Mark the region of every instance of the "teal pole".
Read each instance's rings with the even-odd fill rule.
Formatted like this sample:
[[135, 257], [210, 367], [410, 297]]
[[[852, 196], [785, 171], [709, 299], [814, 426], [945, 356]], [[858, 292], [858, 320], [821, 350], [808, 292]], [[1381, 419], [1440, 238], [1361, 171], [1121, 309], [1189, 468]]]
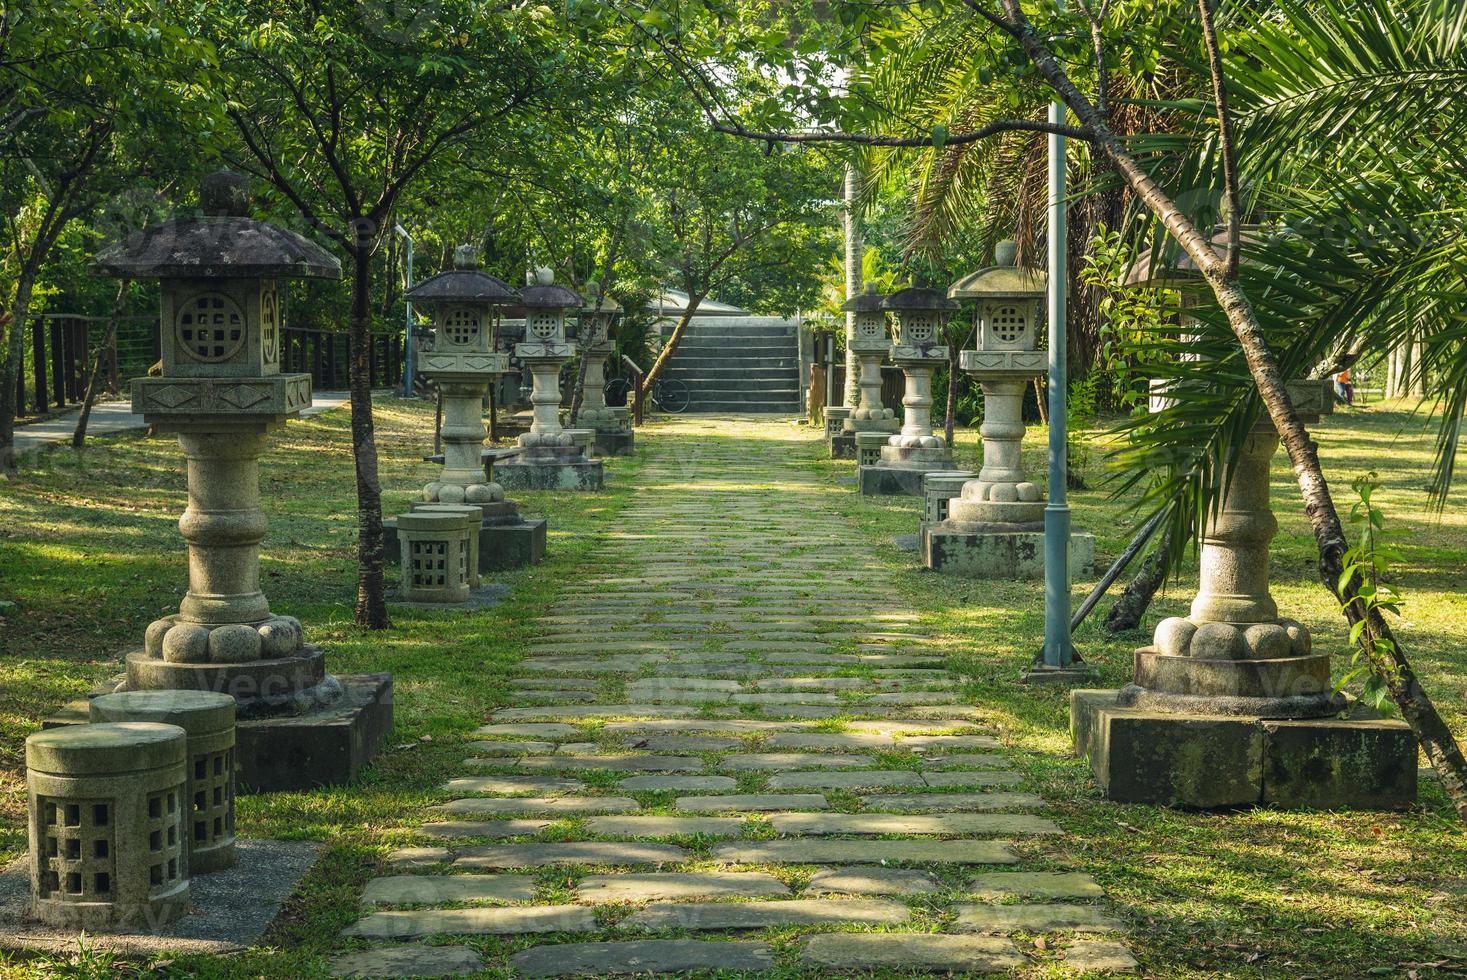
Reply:
[[[1045, 635], [1042, 664], [1049, 668], [1068, 668], [1073, 659], [1069, 625], [1070, 603], [1069, 552], [1071, 517], [1067, 497], [1067, 210], [1066, 137], [1051, 133], [1048, 138], [1048, 265], [1047, 302], [1049, 363], [1048, 370], [1049, 462], [1048, 501], [1045, 511]], [[1049, 121], [1058, 125], [1066, 121], [1066, 110], [1057, 100], [1049, 105]], [[1063, 10], [1063, 0], [1058, 0], [1057, 6]]]

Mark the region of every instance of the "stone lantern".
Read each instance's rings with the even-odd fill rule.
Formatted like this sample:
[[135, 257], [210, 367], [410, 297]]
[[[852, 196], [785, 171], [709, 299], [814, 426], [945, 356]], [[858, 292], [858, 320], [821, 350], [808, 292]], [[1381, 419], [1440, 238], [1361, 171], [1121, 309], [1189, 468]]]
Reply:
[[[519, 567], [544, 560], [546, 520], [526, 520], [492, 476], [492, 461], [484, 446], [483, 402], [488, 388], [508, 371], [508, 356], [496, 349], [498, 312], [504, 307], [519, 305], [519, 295], [506, 283], [480, 269], [477, 249], [466, 244], [455, 250], [455, 267], [421, 282], [406, 294], [407, 299], [434, 318], [433, 346], [420, 356], [419, 372], [436, 384], [443, 397], [443, 468], [436, 480], [424, 487], [421, 500], [410, 503], [413, 511], [459, 505], [474, 509], [477, 527], [476, 568], [469, 570], [470, 585], [478, 586], [478, 573]], [[398, 561], [402, 555], [395, 522], [388, 522], [388, 560]]]
[[606, 406], [604, 369], [606, 360], [617, 349], [610, 332], [623, 313], [621, 306], [603, 294], [598, 283], [589, 282], [586, 291], [591, 297], [579, 312], [578, 335], [582, 356], [586, 359], [581, 407], [576, 421], [578, 426], [593, 430], [595, 450], [599, 456], [630, 455], [635, 442], [628, 406]]
[[[1022, 415], [1024, 397], [1033, 380], [1047, 373], [1047, 354], [1036, 349], [1047, 278], [1041, 270], [1016, 265], [1016, 245], [1004, 240], [995, 248], [995, 265], [972, 273], [948, 288], [951, 300], [973, 300], [978, 349], [961, 351], [961, 369], [979, 382], [984, 398], [982, 467], [976, 480], [966, 482], [959, 497], [949, 501], [947, 519], [928, 527], [923, 537], [924, 563], [931, 569], [970, 577], [991, 578], [1038, 578], [1043, 576], [1044, 503], [1039, 485], [1025, 477], [1021, 451], [1026, 428]], [[1090, 568], [1094, 553], [1094, 536], [1079, 534], [1071, 536], [1070, 560], [1074, 572]]]
[[554, 283], [552, 270], [542, 267], [535, 270], [531, 282], [520, 291], [520, 304], [525, 310], [525, 339], [515, 346], [515, 354], [531, 370], [533, 418], [530, 430], [518, 437], [521, 455], [495, 468], [504, 487], [515, 489], [572, 490], [601, 490], [603, 483], [602, 462], [588, 459], [583, 444], [588, 432], [563, 429], [560, 420], [560, 370], [575, 355], [575, 347], [566, 340], [566, 314], [583, 306], [585, 301], [575, 291]]
[[885, 298], [878, 308], [892, 314], [898, 335], [890, 351], [891, 360], [902, 368], [905, 377], [904, 418], [900, 432], [889, 437], [876, 464], [858, 467], [859, 490], [862, 494], [923, 496], [922, 477], [929, 472], [956, 469], [949, 447], [933, 431], [931, 419], [932, 399], [931, 386], [933, 370], [948, 362], [948, 347], [939, 340], [943, 325], [958, 306], [937, 289], [914, 285]]
[[[1329, 652], [1315, 652], [1308, 627], [1281, 614], [1269, 589], [1269, 545], [1278, 527], [1269, 502], [1270, 463], [1280, 439], [1264, 413], [1221, 475], [1223, 498], [1207, 517], [1201, 545], [1199, 589], [1187, 617], [1168, 617], [1157, 625], [1151, 645], [1135, 651], [1133, 682], [1119, 691], [1072, 691], [1072, 730], [1078, 751], [1088, 755], [1101, 786], [1112, 799], [1200, 807], [1226, 807], [1261, 803], [1289, 807], [1393, 807], [1415, 801], [1417, 745], [1407, 724], [1368, 716], [1332, 689]], [[1192, 305], [1203, 284], [1191, 261], [1161, 262], [1147, 252], [1138, 257], [1128, 284], [1162, 286], [1182, 292], [1184, 309]], [[1303, 419], [1312, 423], [1332, 410], [1332, 396], [1324, 380], [1291, 381], [1288, 394]], [[1153, 397], [1153, 411], [1166, 402]]]
[[162, 375], [133, 381], [133, 407], [158, 433], [175, 433], [187, 459], [188, 505], [179, 522], [189, 553], [189, 586], [177, 613], [155, 620], [146, 630], [143, 649], [128, 655], [122, 690], [203, 690], [232, 694], [238, 706], [241, 780], [254, 789], [299, 789], [349, 780], [375, 751], [377, 741], [391, 727], [391, 675], [332, 676], [326, 672], [324, 651], [305, 642], [300, 622], [273, 613], [260, 587], [259, 550], [268, 523], [260, 504], [257, 465], [268, 435], [311, 404], [311, 376], [281, 372], [282, 280], [297, 278], [338, 279], [339, 262], [319, 246], [296, 234], [247, 217], [247, 180], [221, 171], [203, 179], [203, 214], [150, 226], [97, 254], [94, 273], [130, 279], [158, 279], [161, 284]]
[[847, 301], [841, 308], [854, 316], [854, 328], [846, 342], [859, 361], [859, 398], [857, 406], [849, 409], [841, 423], [840, 432], [832, 437], [832, 457], [855, 458], [856, 433], [867, 432], [896, 433], [900, 425], [893, 410], [883, 407], [881, 399], [881, 363], [890, 349], [890, 339], [887, 326], [887, 313], [882, 307], [883, 297], [876, 293], [874, 284], [868, 283], [865, 292]]

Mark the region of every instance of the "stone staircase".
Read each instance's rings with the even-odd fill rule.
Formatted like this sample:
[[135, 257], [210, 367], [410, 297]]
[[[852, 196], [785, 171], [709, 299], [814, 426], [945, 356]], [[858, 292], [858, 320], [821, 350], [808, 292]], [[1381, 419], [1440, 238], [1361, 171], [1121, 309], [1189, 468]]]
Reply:
[[691, 393], [689, 412], [792, 413], [800, 411], [800, 363], [796, 323], [769, 317], [693, 318], [668, 366], [666, 376], [686, 383]]

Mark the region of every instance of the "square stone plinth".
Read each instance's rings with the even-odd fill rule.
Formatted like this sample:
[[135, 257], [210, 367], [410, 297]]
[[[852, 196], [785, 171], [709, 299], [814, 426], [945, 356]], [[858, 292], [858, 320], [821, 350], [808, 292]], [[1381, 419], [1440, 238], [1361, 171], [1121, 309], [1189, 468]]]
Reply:
[[835, 459], [856, 459], [856, 444], [854, 431], [838, 432], [830, 435], [828, 439], [830, 458]]
[[520, 461], [500, 463], [494, 467], [495, 479], [508, 490], [543, 490], [588, 492], [601, 490], [605, 481], [602, 460], [585, 460], [572, 462], [554, 461]]
[[594, 453], [598, 456], [618, 456], [629, 455], [634, 451], [635, 437], [634, 430], [601, 430], [597, 429], [594, 440]]
[[923, 478], [927, 473], [956, 469], [956, 465], [949, 461], [945, 466], [935, 461], [924, 468], [920, 466], [908, 467], [895, 467], [879, 465], [858, 466], [858, 490], [863, 495], [902, 496], [924, 497]]
[[[962, 530], [947, 522], [926, 525], [922, 540], [924, 565], [932, 570], [961, 577], [987, 579], [1040, 579], [1044, 577], [1045, 537], [1042, 531], [971, 533]], [[1076, 533], [1070, 537], [1069, 560], [1071, 576], [1082, 577], [1089, 573], [1094, 562], [1095, 540], [1093, 535]]]
[[513, 569], [539, 564], [544, 560], [546, 551], [547, 519], [525, 519], [516, 523], [483, 526], [480, 530], [480, 571], [484, 572]]
[[164, 953], [217, 955], [236, 952], [256, 944], [276, 917], [284, 903], [316, 861], [322, 845], [315, 842], [240, 839], [237, 843], [238, 863], [232, 868], [192, 878], [190, 887], [191, 913], [158, 929], [84, 935], [42, 924], [29, 917], [30, 883], [29, 858], [22, 858], [0, 872], [0, 952], [76, 956], [79, 940], [94, 952], [144, 958]]
[[1355, 717], [1295, 721], [1261, 719], [1256, 717], [1154, 712], [1122, 707], [1114, 690], [1076, 690], [1071, 692], [1071, 733], [1077, 753], [1088, 757], [1104, 794], [1112, 800], [1210, 809], [1265, 804], [1287, 808], [1342, 808], [1389, 809], [1413, 805], [1417, 791], [1417, 746], [1408, 725], [1398, 720]]

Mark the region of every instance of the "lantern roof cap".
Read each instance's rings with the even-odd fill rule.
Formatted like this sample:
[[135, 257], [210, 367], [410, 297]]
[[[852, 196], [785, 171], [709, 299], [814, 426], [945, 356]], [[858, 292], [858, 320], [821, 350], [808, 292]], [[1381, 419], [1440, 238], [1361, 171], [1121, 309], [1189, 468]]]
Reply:
[[958, 309], [958, 304], [947, 298], [942, 290], [924, 286], [910, 286], [886, 297], [881, 304], [881, 309], [898, 312], [928, 310], [936, 312], [948, 312]]
[[867, 283], [862, 293], [846, 301], [842, 306], [842, 310], [850, 312], [861, 313], [878, 312], [883, 310], [883, 304], [886, 298], [875, 291], [875, 283]]
[[505, 282], [478, 269], [478, 251], [471, 246], [463, 245], [455, 250], [455, 268], [437, 274], [421, 282], [405, 293], [405, 298], [416, 304], [427, 306], [454, 303], [480, 303], [499, 306], [513, 305], [519, 302], [518, 294]]
[[204, 215], [177, 218], [146, 227], [101, 250], [90, 265], [93, 274], [132, 279], [226, 278], [341, 278], [340, 261], [327, 250], [297, 233], [245, 216], [249, 201], [247, 177], [227, 171], [220, 171], [205, 176], [200, 189]]
[[[1173, 239], [1165, 238], [1157, 248], [1147, 248], [1135, 256], [1123, 283], [1128, 286], [1185, 286], [1200, 283], [1202, 276], [1194, 260]], [[1227, 228], [1219, 228], [1210, 236], [1208, 243], [1214, 253], [1221, 259], [1227, 257]], [[1263, 241], [1266, 234], [1265, 229], [1253, 224], [1240, 229], [1240, 243], [1245, 246]]]
[[947, 288], [947, 296], [953, 300], [1008, 298], [1035, 299], [1044, 296], [1047, 277], [1041, 269], [1016, 264], [1017, 251], [1014, 242], [1006, 240], [998, 243], [995, 249], [995, 264], [978, 270], [956, 281]]
[[544, 266], [534, 269], [532, 281], [519, 291], [519, 303], [527, 309], [554, 309], [567, 310], [583, 306], [585, 301], [576, 291], [554, 283], [552, 270]]
[[617, 314], [623, 312], [621, 305], [606, 295], [601, 288], [599, 283], [593, 280], [585, 284], [586, 300], [580, 311], [582, 314], [605, 313]]

